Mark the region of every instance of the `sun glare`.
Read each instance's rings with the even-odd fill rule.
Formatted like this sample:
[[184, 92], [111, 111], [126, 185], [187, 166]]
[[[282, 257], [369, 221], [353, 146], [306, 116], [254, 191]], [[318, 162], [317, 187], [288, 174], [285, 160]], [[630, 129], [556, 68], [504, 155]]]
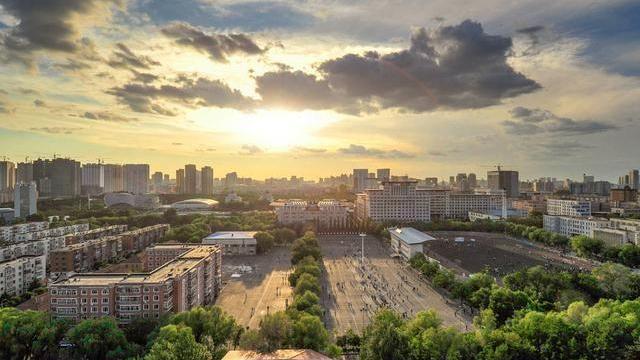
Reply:
[[254, 112], [239, 114], [231, 120], [219, 121], [205, 121], [199, 115], [195, 125], [208, 127], [215, 131], [223, 131], [230, 135], [232, 139], [242, 139], [243, 144], [255, 145], [269, 151], [285, 151], [296, 146], [311, 146], [318, 145], [318, 140], [314, 135], [321, 129], [338, 120], [329, 113], [306, 111], [297, 112], [277, 110], [259, 110]]

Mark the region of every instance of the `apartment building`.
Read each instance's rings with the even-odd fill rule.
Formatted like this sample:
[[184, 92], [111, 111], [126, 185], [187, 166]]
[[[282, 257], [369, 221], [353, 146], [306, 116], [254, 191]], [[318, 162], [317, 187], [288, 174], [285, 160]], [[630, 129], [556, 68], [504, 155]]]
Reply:
[[548, 231], [557, 233], [563, 236], [568, 237], [579, 235], [593, 236], [593, 230], [601, 228], [605, 228], [609, 225], [609, 221], [607, 219], [603, 219], [590, 217], [574, 217], [566, 216], [544, 215], [543, 218], [543, 228]]
[[547, 215], [564, 216], [576, 217], [585, 216], [591, 216], [591, 202], [584, 200], [576, 200], [554, 199], [547, 199]]
[[143, 255], [143, 267], [145, 271], [151, 271], [167, 263], [191, 250], [201, 245], [197, 244], [167, 243], [160, 244], [155, 244], [146, 248]]
[[546, 200], [540, 199], [516, 199], [511, 202], [512, 208], [526, 212], [528, 214], [535, 212], [543, 213], [547, 210]]
[[110, 236], [105, 236], [69, 245], [55, 250], [50, 253], [50, 271], [53, 276], [58, 276], [91, 271], [101, 262], [107, 262], [121, 257], [125, 257], [131, 254], [142, 250], [161, 239], [169, 228], [166, 223], [147, 227]]
[[14, 237], [18, 234], [22, 234], [34, 232], [41, 231], [48, 229], [49, 223], [45, 221], [40, 222], [32, 222], [0, 227], [0, 241], [13, 241]]
[[111, 226], [102, 227], [90, 230], [76, 232], [65, 235], [65, 246], [67, 246], [79, 243], [86, 241], [95, 239], [106, 236], [111, 236], [119, 234], [125, 232], [127, 229], [127, 225], [109, 225]]
[[10, 296], [19, 296], [26, 292], [34, 281], [39, 281], [44, 284], [46, 277], [46, 259], [44, 255], [36, 256], [25, 255], [12, 260], [0, 261], [0, 296], [6, 294]]
[[149, 272], [126, 274], [115, 274], [99, 273], [79, 274], [50, 285], [49, 289], [51, 313], [53, 317], [76, 321], [84, 319], [111, 316], [121, 323], [126, 324], [137, 318], [158, 318], [164, 314], [182, 312], [197, 306], [213, 304], [219, 293], [221, 285], [221, 250], [216, 246], [199, 245], [192, 248], [172, 260]]
[[318, 229], [334, 229], [347, 227], [348, 223], [348, 207], [336, 200], [326, 199], [313, 204], [302, 200], [289, 200], [275, 210], [277, 216], [278, 222], [284, 225], [290, 225], [311, 223], [315, 224]]

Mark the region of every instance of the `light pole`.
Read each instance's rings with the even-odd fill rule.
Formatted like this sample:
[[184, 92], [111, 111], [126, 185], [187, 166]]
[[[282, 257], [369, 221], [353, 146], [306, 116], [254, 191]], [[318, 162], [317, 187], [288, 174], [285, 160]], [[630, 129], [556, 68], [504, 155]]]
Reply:
[[361, 238], [361, 261], [364, 266], [364, 239], [366, 236], [366, 234], [364, 233], [360, 233], [359, 235]]

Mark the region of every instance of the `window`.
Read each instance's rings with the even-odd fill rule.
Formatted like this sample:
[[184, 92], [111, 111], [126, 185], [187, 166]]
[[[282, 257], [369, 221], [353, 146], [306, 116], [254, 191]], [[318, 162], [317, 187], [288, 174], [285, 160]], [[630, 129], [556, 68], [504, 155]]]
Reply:
[[98, 294], [98, 290], [96, 289], [92, 289], [91, 292], [92, 295], [96, 295]]
[[109, 313], [109, 308], [105, 306], [103, 307], [102, 308], [102, 312], [105, 313]]
[[159, 296], [158, 295], [154, 295], [153, 298], [154, 301], [159, 301]]
[[92, 304], [96, 304], [98, 303], [98, 299], [96, 298], [92, 298], [91, 301]]
[[81, 301], [82, 304], [86, 304], [87, 302], [87, 298], [82, 298]]

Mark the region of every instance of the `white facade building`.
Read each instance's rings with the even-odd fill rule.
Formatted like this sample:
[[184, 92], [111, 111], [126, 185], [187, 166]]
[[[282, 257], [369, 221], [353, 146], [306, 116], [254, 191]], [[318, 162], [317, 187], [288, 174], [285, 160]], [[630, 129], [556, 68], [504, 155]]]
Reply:
[[254, 236], [258, 232], [252, 231], [221, 231], [209, 235], [202, 240], [202, 244], [211, 245], [218, 245], [223, 251], [223, 255], [255, 255], [257, 252], [257, 241]]
[[376, 221], [380, 221], [393, 220], [406, 222], [417, 221], [430, 221], [430, 197], [428, 192], [416, 188], [417, 181], [413, 180], [408, 180], [404, 181], [384, 181], [379, 189], [365, 189], [364, 192], [357, 194], [356, 203], [356, 216], [360, 221], [368, 219]]
[[587, 201], [577, 200], [551, 199], [547, 199], [547, 214], [549, 215], [578, 217], [583, 216], [591, 216], [591, 202]]
[[413, 180], [384, 181], [380, 189], [366, 189], [362, 194], [357, 194], [356, 205], [356, 218], [361, 221], [367, 219], [376, 221], [395, 220], [408, 222], [413, 221], [427, 221], [439, 219], [467, 219], [469, 212], [477, 212], [506, 217], [506, 196], [504, 191], [480, 194], [465, 194], [453, 193], [449, 190], [416, 187], [417, 181]]
[[410, 227], [403, 227], [401, 228], [389, 229], [391, 240], [391, 247], [396, 255], [400, 255], [406, 259], [410, 259], [415, 255], [419, 253], [423, 253], [423, 244], [428, 241], [435, 240], [435, 238], [427, 234]]
[[565, 216], [543, 215], [543, 226], [545, 230], [556, 233], [566, 237], [570, 237], [580, 235], [593, 236], [593, 232], [595, 229], [608, 227], [609, 223], [607, 219], [594, 218], [590, 217], [573, 217]]
[[43, 283], [46, 278], [46, 260], [44, 255], [39, 256], [23, 256], [16, 259], [0, 262], [0, 295], [6, 294], [12, 296], [19, 296], [26, 292], [34, 281], [37, 280]]
[[277, 207], [275, 211], [279, 222], [284, 225], [304, 224], [309, 222], [314, 223], [320, 228], [326, 229], [343, 228], [347, 226], [348, 222], [348, 208], [337, 200], [326, 199], [314, 204], [310, 204], [302, 200], [291, 200], [284, 203], [284, 205]]
[[14, 192], [14, 209], [16, 218], [25, 218], [30, 215], [33, 215], [37, 213], [37, 207], [38, 193], [36, 183], [32, 181], [28, 183], [20, 183], [16, 185]]

